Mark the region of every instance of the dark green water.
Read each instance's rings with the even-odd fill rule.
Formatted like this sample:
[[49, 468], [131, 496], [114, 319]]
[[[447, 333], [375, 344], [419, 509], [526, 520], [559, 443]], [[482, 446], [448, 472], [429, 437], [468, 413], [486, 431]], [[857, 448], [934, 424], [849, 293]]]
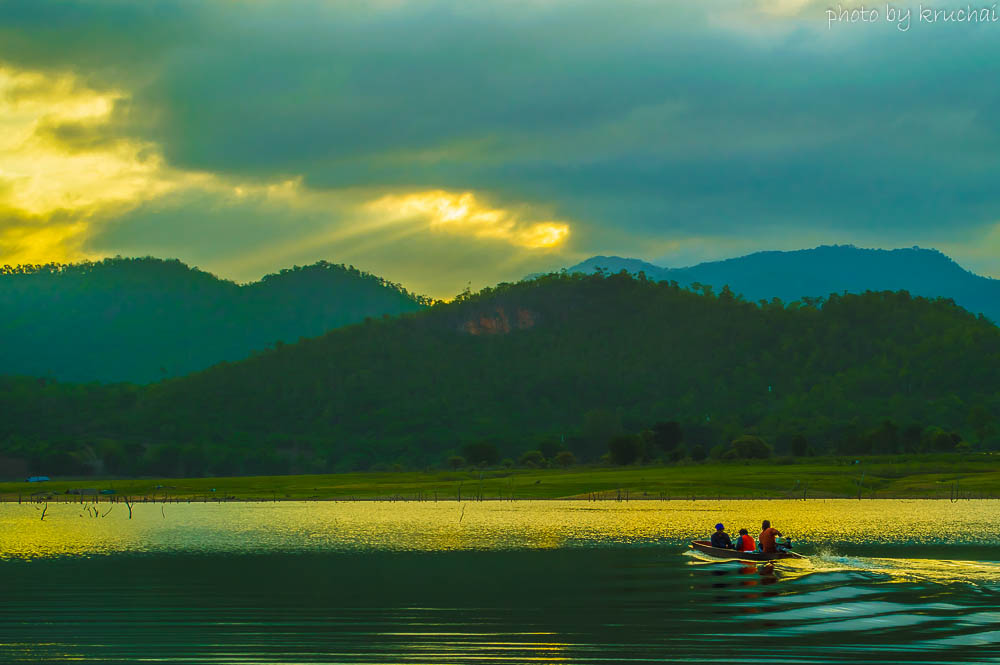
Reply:
[[[86, 662], [225, 663], [580, 663], [673, 662], [726, 663], [763, 661], [789, 663], [1000, 663], [1000, 591], [997, 547], [879, 548], [845, 557], [827, 554], [812, 565], [787, 567], [701, 562], [685, 554], [681, 542], [652, 545], [505, 551], [367, 551], [199, 554], [179, 552], [128, 553], [0, 561], [0, 663]], [[954, 564], [950, 573], [934, 561], [943, 554], [980, 565]]]

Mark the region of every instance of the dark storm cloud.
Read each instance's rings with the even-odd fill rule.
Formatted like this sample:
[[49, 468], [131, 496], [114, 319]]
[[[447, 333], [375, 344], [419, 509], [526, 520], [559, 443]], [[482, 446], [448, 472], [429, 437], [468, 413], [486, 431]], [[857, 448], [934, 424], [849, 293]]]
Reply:
[[[612, 227], [639, 237], [772, 233], [856, 229], [893, 245], [931, 236], [946, 224], [972, 231], [1000, 220], [1000, 192], [995, 175], [999, 160], [1000, 26], [916, 26], [904, 34], [888, 26], [843, 26], [827, 31], [823, 10], [808, 11], [794, 20], [751, 11], [747, 3], [615, 2], [466, 3], [456, 2], [45, 3], [8, 1], [0, 11], [0, 59], [25, 67], [68, 68], [133, 95], [118, 119], [130, 132], [159, 143], [171, 166], [253, 178], [301, 176], [309, 188], [423, 187], [483, 190], [502, 201], [543, 203], [585, 227]], [[573, 239], [586, 252], [586, 235]]]

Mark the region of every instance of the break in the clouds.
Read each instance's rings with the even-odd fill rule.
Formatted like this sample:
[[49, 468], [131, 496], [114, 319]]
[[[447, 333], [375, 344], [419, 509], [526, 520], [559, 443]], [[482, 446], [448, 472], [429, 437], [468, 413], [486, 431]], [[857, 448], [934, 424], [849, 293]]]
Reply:
[[771, 248], [788, 249], [835, 241], [877, 246], [937, 245], [979, 272], [1000, 276], [999, 116], [1000, 25], [932, 25], [901, 32], [889, 24], [828, 27], [824, 5], [806, 0], [687, 2], [646, 1], [378, 2], [53, 2], [13, 0], [0, 7], [0, 261], [40, 261], [119, 253], [175, 256], [242, 280], [288, 265], [321, 259], [350, 262], [436, 296], [553, 267], [596, 253], [627, 254], [677, 264]]

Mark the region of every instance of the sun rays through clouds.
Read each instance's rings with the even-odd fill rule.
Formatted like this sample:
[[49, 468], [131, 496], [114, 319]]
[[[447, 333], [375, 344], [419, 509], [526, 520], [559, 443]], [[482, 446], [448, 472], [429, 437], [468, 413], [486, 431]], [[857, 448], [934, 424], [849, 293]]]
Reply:
[[512, 210], [492, 208], [480, 202], [472, 192], [453, 193], [440, 190], [433, 190], [402, 195], [386, 195], [372, 202], [366, 207], [374, 213], [400, 219], [424, 219], [432, 230], [450, 233], [471, 235], [475, 237], [499, 239], [514, 245], [531, 249], [545, 249], [557, 247], [565, 242], [570, 232], [569, 224], [559, 221], [532, 221]]
[[[356, 260], [386, 272], [425, 235], [425, 250], [459, 256], [487, 252], [495, 266], [521, 266], [520, 254], [559, 249], [569, 237], [569, 223], [555, 220], [525, 206], [490, 207], [479, 193], [436, 190], [401, 193], [382, 187], [310, 188], [301, 176], [250, 178], [170, 166], [161, 144], [129, 134], [133, 101], [127, 90], [91, 88], [69, 72], [56, 73], [0, 67], [0, 264], [66, 262], [119, 253], [178, 257], [248, 280], [291, 262], [325, 259]], [[448, 296], [452, 289], [424, 280], [429, 290]], [[451, 238], [444, 245], [434, 239]], [[462, 261], [451, 262], [460, 271]]]

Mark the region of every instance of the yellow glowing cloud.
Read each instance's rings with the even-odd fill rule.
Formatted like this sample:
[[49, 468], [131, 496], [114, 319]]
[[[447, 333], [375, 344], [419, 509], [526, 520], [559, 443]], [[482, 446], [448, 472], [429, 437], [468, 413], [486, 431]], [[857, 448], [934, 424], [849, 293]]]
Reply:
[[947, 234], [938, 239], [932, 239], [933, 246], [952, 257], [961, 257], [960, 262], [963, 267], [979, 274], [991, 277], [995, 279], [1000, 279], [1000, 221], [986, 226], [973, 236], [960, 239], [956, 242], [952, 234]]
[[757, 5], [760, 10], [766, 13], [779, 16], [795, 16], [810, 8], [814, 8], [821, 5], [826, 6], [826, 4], [820, 3], [816, 0], [758, 0]]
[[534, 249], [557, 247], [565, 241], [569, 234], [569, 224], [557, 221], [524, 222], [516, 213], [508, 210], [493, 209], [479, 203], [472, 192], [454, 193], [439, 190], [433, 190], [402, 195], [386, 195], [368, 204], [369, 210], [376, 214], [398, 219], [425, 219], [431, 229], [486, 238], [500, 239], [517, 246]]
[[[0, 263], [67, 261], [89, 258], [81, 248], [93, 224], [108, 220], [139, 205], [178, 190], [210, 191], [222, 197], [264, 193], [269, 198], [287, 198], [298, 190], [297, 183], [282, 182], [266, 185], [236, 186], [211, 174], [167, 168], [157, 145], [114, 136], [112, 126], [115, 103], [127, 96], [119, 91], [97, 91], [86, 88], [70, 75], [53, 76], [0, 67]], [[59, 138], [64, 129], [97, 137], [81, 146], [64, 144]]]
[[[21, 224], [0, 225], [0, 263], [12, 265], [45, 262], [67, 262], [79, 258], [78, 246], [88, 226], [85, 222], [55, 222], [33, 223], [29, 220], [22, 220]], [[0, 210], [0, 221], [5, 216]]]
[[[270, 234], [268, 242], [220, 260], [232, 270], [264, 265], [273, 270], [273, 261], [292, 260], [317, 248], [341, 258], [346, 254], [376, 254], [380, 246], [401, 242], [414, 235], [446, 233], [469, 239], [493, 240], [527, 251], [560, 247], [570, 234], [568, 223], [550, 220], [524, 207], [514, 210], [489, 207], [470, 192], [455, 193], [439, 190], [387, 195], [379, 189], [313, 190], [297, 178], [268, 182], [246, 182], [216, 174], [175, 169], [166, 164], [160, 145], [122, 135], [116, 124], [122, 119], [116, 109], [129, 98], [126, 90], [92, 90], [71, 75], [53, 75], [0, 67], [0, 264], [65, 262], [98, 257], [87, 254], [87, 241], [118, 218], [146, 204], [171, 205], [187, 200], [210, 201], [212, 206], [254, 209], [274, 217], [276, 227], [287, 224], [288, 235]], [[230, 248], [219, 247], [220, 255]]]
[[156, 175], [163, 168], [157, 155], [145, 156], [143, 145], [134, 142], [116, 141], [92, 150], [70, 152], [46, 135], [43, 129], [70, 125], [100, 127], [109, 123], [115, 102], [123, 95], [115, 91], [100, 93], [78, 87], [70, 77], [47, 78], [40, 74], [0, 69], [0, 187], [5, 193], [3, 204], [30, 215], [46, 215], [59, 211], [72, 211], [81, 220], [109, 205], [157, 195], [165, 190]]

